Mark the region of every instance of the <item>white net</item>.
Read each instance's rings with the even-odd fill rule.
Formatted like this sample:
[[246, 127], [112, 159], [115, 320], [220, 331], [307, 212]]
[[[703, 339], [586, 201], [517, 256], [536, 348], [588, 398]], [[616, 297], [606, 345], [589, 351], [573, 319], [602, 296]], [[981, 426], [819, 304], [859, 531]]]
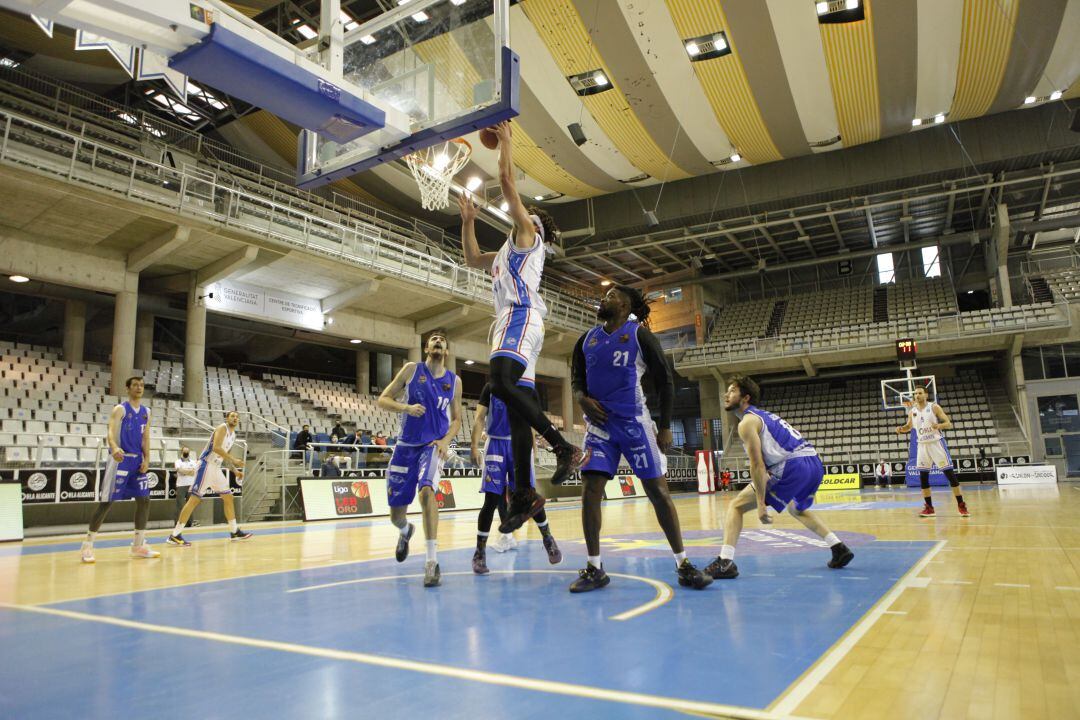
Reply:
[[422, 208], [429, 210], [443, 209], [449, 204], [449, 187], [454, 175], [462, 169], [470, 157], [472, 150], [471, 145], [463, 139], [454, 139], [428, 147], [405, 156], [405, 160], [420, 190]]

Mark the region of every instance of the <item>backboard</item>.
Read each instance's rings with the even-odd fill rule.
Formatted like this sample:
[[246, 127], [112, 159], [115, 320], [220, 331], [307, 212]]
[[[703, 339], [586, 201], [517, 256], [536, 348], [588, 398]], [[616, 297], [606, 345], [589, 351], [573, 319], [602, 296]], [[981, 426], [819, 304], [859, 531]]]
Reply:
[[298, 153], [298, 183], [302, 188], [320, 185], [398, 158], [447, 139], [456, 138], [518, 114], [518, 59], [509, 48], [509, 0], [410, 0], [345, 33], [342, 46], [344, 79], [365, 90], [364, 100], [386, 111], [385, 126], [347, 143], [338, 143], [318, 132], [305, 130], [300, 133]]
[[929, 402], [937, 402], [936, 385], [936, 379], [934, 375], [916, 376], [910, 374], [906, 377], [880, 380], [883, 406], [884, 410], [899, 409], [905, 409], [911, 405], [915, 389], [921, 387], [926, 389]]

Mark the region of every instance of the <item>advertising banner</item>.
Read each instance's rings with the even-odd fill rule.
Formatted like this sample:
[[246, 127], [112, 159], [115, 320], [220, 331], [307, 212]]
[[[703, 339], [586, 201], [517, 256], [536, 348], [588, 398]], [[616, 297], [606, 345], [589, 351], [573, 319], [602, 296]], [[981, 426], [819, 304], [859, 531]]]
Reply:
[[290, 294], [274, 289], [261, 287], [230, 281], [221, 281], [207, 287], [206, 309], [227, 314], [241, 315], [313, 330], [323, 330], [323, 315], [320, 301]]
[[1045, 484], [1057, 484], [1056, 467], [1052, 465], [1008, 465], [1006, 466], [997, 466], [996, 471], [998, 485], [1022, 485]]
[[826, 474], [823, 479], [818, 491], [824, 491], [847, 490], [858, 489], [862, 486], [859, 473], [844, 473], [842, 474]]
[[95, 502], [97, 497], [98, 475], [97, 471], [91, 468], [65, 468], [60, 470], [59, 489], [59, 502]]
[[54, 469], [45, 470], [34, 469], [30, 470], [20, 470], [19, 477], [22, 487], [22, 502], [26, 504], [53, 503], [57, 502], [58, 492], [58, 471]]
[[703, 494], [715, 491], [715, 483], [713, 478], [711, 453], [703, 451], [696, 451], [696, 475], [698, 486], [698, 492]]
[[[334, 478], [301, 478], [299, 482], [306, 521], [389, 515], [386, 482], [383, 470], [358, 470], [349, 473], [350, 477]], [[436, 486], [436, 500], [441, 510], [479, 509], [484, 504], [479, 472], [470, 472], [471, 477], [442, 478]], [[422, 512], [418, 497], [408, 507], [408, 513]]]

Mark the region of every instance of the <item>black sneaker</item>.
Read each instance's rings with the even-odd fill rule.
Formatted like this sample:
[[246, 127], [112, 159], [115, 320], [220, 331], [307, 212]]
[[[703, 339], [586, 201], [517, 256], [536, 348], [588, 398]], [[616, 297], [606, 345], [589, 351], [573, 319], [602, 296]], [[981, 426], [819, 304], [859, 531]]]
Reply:
[[849, 564], [855, 555], [845, 544], [841, 542], [831, 548], [832, 554], [832, 559], [828, 562], [827, 567], [837, 569], [842, 568]]
[[472, 568], [474, 573], [480, 575], [488, 574], [490, 571], [486, 564], [486, 555], [485, 551], [478, 548], [474, 553], [472, 560]]
[[409, 551], [409, 542], [415, 531], [415, 527], [412, 523], [408, 523], [406, 534], [403, 535], [399, 533], [399, 537], [397, 543], [395, 557], [398, 563], [402, 562], [408, 557]]
[[438, 563], [434, 561], [425, 561], [424, 587], [435, 587], [440, 585], [441, 577], [440, 567]]
[[236, 532], [230, 533], [230, 540], [236, 541], [240, 541], [250, 539], [253, 535], [252, 533], [243, 531], [242, 529], [238, 528]]
[[603, 569], [602, 566], [598, 568], [588, 563], [586, 568], [579, 571], [579, 578], [574, 581], [569, 588], [570, 593], [580, 593], [587, 592], [602, 588], [606, 586], [610, 583], [610, 578]]
[[519, 528], [526, 522], [542, 510], [546, 500], [531, 488], [526, 492], [520, 493], [515, 492], [511, 497], [506, 518], [499, 526], [499, 532], [506, 534], [511, 533]]
[[554, 450], [557, 463], [556, 468], [551, 478], [550, 482], [554, 485], [560, 485], [568, 479], [573, 472], [579, 468], [582, 463], [584, 456], [582, 450], [574, 445], [566, 444]]
[[715, 560], [706, 567], [704, 571], [707, 575], [714, 579], [735, 579], [738, 575], [738, 569], [733, 560], [723, 559], [718, 556]]
[[712, 577], [697, 569], [688, 559], [684, 559], [679, 566], [677, 570], [679, 585], [685, 587], [691, 587], [698, 590], [703, 589], [713, 582]]
[[551, 564], [559, 564], [563, 558], [562, 554], [553, 535], [548, 535], [543, 537], [543, 544], [548, 556], [549, 562]]
[[183, 538], [181, 533], [181, 535], [171, 535], [167, 538], [166, 543], [170, 545], [182, 547], [190, 547], [191, 543], [187, 541]]

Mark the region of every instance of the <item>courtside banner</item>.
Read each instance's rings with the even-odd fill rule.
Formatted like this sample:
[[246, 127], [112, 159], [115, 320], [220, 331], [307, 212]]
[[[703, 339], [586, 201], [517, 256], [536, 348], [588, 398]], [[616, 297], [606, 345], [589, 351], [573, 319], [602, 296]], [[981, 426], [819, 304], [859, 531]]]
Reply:
[[1022, 485], [1045, 484], [1056, 484], [1057, 480], [1056, 466], [1051, 465], [1006, 465], [995, 468], [998, 485]]
[[825, 474], [817, 491], [849, 490], [861, 488], [861, 481], [859, 473], [845, 473], [841, 474]]
[[[354, 477], [326, 478], [301, 478], [299, 482], [303, 505], [305, 521], [388, 516], [390, 511], [387, 499], [387, 484], [384, 477]], [[436, 485], [436, 500], [441, 510], [469, 510], [482, 508], [484, 497], [481, 488], [482, 481], [480, 477], [444, 477]], [[410, 505], [407, 512], [411, 514], [421, 512], [418, 495]]]

